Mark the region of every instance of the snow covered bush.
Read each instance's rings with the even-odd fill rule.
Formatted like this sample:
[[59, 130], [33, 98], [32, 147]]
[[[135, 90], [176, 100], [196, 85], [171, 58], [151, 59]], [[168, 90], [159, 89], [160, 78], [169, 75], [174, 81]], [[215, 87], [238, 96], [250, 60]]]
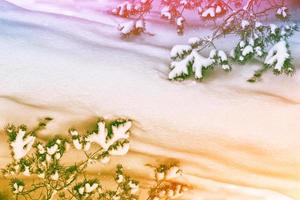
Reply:
[[[100, 119], [92, 130], [80, 135], [76, 129], [70, 129], [67, 137], [55, 136], [46, 141], [39, 139], [37, 133], [45, 127], [52, 118], [44, 118], [35, 129], [30, 130], [24, 125], [18, 126], [10, 125], [5, 128], [12, 155], [12, 160], [2, 171], [2, 175], [6, 178], [10, 179], [11, 190], [16, 199], [47, 199], [80, 199], [119, 200], [135, 200], [139, 199], [139, 183], [135, 180], [126, 174], [122, 165], [117, 165], [114, 177], [115, 183], [115, 188], [106, 188], [97, 177], [93, 178], [88, 178], [85, 174], [88, 167], [98, 162], [104, 164], [108, 163], [112, 156], [121, 156], [126, 154], [129, 149], [129, 131], [132, 125], [131, 121], [127, 119], [119, 119], [111, 121]], [[154, 199], [151, 197], [164, 189], [174, 188], [174, 193], [172, 199], [178, 196], [184, 191], [186, 186], [174, 183], [164, 184], [164, 185], [155, 186], [156, 189], [151, 188], [149, 199]], [[158, 182], [170, 180], [177, 177], [181, 171], [178, 167], [171, 165], [168, 167], [161, 166], [155, 170], [156, 174], [161, 173], [166, 174]], [[70, 150], [75, 151], [79, 151], [77, 155], [82, 155], [82, 158], [78, 157], [74, 163], [67, 162], [63, 159], [67, 157], [66, 153]], [[25, 177], [32, 177], [33, 183], [26, 183]]]
[[155, 173], [155, 184], [150, 188], [149, 193], [149, 198], [147, 199], [154, 200], [168, 200], [175, 199], [182, 196], [184, 192], [188, 191], [189, 187], [185, 184], [178, 181], [178, 180], [182, 175], [182, 170], [177, 166], [173, 164], [169, 164], [169, 165], [162, 164], [157, 167], [151, 165], [147, 165], [153, 168]]
[[[292, 56], [289, 47], [288, 40], [298, 28], [296, 24], [289, 23], [289, 14], [287, 5], [285, 0], [272, 0], [271, 3], [267, 0], [234, 0], [230, 1], [218, 0], [161, 0], [160, 13], [162, 18], [167, 20], [176, 25], [178, 33], [183, 33], [187, 17], [184, 12], [188, 10], [197, 11], [198, 15], [206, 22], [212, 21], [215, 27], [211, 35], [203, 38], [194, 37], [190, 38], [187, 45], [175, 45], [172, 49], [170, 53], [171, 60], [169, 78], [171, 80], [179, 80], [193, 76], [198, 80], [202, 80], [207, 74], [215, 68], [219, 67], [227, 72], [231, 71], [231, 65], [234, 63], [244, 64], [256, 59], [262, 63], [262, 68], [256, 72], [248, 81], [254, 82], [260, 79], [263, 73], [269, 69], [273, 70], [274, 74], [285, 74], [290, 75], [294, 73], [295, 69], [292, 63]], [[139, 34], [145, 32], [146, 28], [145, 17], [158, 1], [150, 0], [141, 0], [132, 2], [126, 1], [114, 8], [113, 13], [119, 16], [129, 18], [130, 22], [125, 22], [131, 26], [124, 25], [120, 25], [120, 30], [123, 35], [128, 36], [132, 34]], [[232, 34], [238, 36], [239, 40], [234, 49], [225, 51], [223, 46], [218, 47], [217, 40]], [[266, 19], [275, 16], [280, 20], [276, 23], [271, 23]], [[136, 25], [141, 19], [143, 25], [137, 29]]]

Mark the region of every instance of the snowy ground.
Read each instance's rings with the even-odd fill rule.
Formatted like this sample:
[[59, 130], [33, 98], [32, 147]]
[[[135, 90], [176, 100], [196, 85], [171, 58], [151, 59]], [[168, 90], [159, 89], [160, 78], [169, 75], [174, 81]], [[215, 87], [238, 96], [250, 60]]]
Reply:
[[[119, 19], [108, 16], [102, 9], [89, 10], [88, 8], [78, 13], [74, 7], [67, 6], [62, 9], [53, 8], [51, 13], [44, 13], [46, 4], [34, 6], [17, 1], [13, 2], [34, 10], [26, 10], [5, 1], [0, 1], [0, 125], [3, 128], [7, 123], [22, 123], [34, 125], [39, 117], [50, 116], [56, 119], [40, 137], [46, 137], [54, 132], [65, 133], [70, 126], [83, 127], [97, 116], [112, 117], [124, 116], [135, 120], [129, 155], [121, 159], [115, 158], [111, 165], [121, 162], [144, 183], [149, 179], [149, 171], [143, 164], [175, 160], [179, 161], [184, 170], [187, 181], [193, 185], [194, 190], [182, 198], [196, 200], [221, 200], [225, 199], [236, 200], [281, 200], [300, 199], [300, 77], [299, 73], [292, 77], [265, 75], [262, 82], [251, 84], [245, 82], [258, 66], [254, 63], [250, 66], [236, 66], [232, 73], [217, 72], [203, 83], [191, 81], [179, 82], [171, 82], [167, 80], [169, 70], [167, 66], [169, 50], [172, 45], [185, 42], [189, 36], [206, 35], [208, 31], [201, 29], [196, 32], [190, 31], [183, 37], [178, 37], [172, 27], [154, 22], [151, 30], [161, 30], [154, 37], [146, 36], [128, 41], [121, 40], [115, 27]], [[298, 70], [300, 61], [300, 33], [292, 38], [291, 47]], [[0, 144], [5, 146], [0, 152], [0, 168], [8, 161], [9, 156], [5, 139], [0, 134]], [[233, 43], [229, 41], [222, 45], [227, 46]], [[91, 173], [100, 170], [91, 168]]]

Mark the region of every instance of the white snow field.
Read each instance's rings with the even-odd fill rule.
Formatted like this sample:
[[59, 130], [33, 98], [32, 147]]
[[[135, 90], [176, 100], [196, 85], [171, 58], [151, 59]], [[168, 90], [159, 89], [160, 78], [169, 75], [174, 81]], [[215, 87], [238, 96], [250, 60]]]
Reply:
[[[143, 188], [149, 183], [151, 170], [143, 165], [149, 163], [154, 164], [169, 161], [177, 161], [183, 169], [185, 181], [194, 187], [180, 199], [189, 200], [300, 200], [300, 72], [291, 77], [283, 76], [274, 76], [271, 72], [264, 75], [262, 81], [252, 84], [246, 81], [259, 66], [258, 62], [244, 66], [234, 66], [233, 72], [225, 73], [220, 70], [215, 72], [201, 83], [191, 80], [180, 82], [168, 80], [169, 51], [174, 44], [186, 44], [189, 37], [204, 36], [210, 32], [204, 28], [189, 30], [185, 36], [177, 37], [175, 28], [163, 22], [153, 21], [149, 25], [155, 36], [146, 35], [126, 40], [121, 39], [116, 27], [121, 20], [104, 12], [109, 1], [101, 1], [93, 7], [92, 1], [74, 1], [83, 6], [77, 6], [70, 0], [68, 5], [58, 3], [54, 5], [46, 2], [36, 4], [21, 0], [10, 2], [0, 0], [0, 126], [2, 130], [8, 123], [26, 124], [34, 126], [39, 118], [49, 116], [55, 119], [39, 136], [45, 138], [57, 133], [66, 134], [68, 129], [72, 126], [81, 128], [86, 127], [100, 115], [106, 118], [127, 117], [134, 120], [129, 154], [123, 157], [114, 157], [108, 166], [98, 165], [88, 171], [92, 174], [109, 174], [116, 163], [122, 163], [132, 176], [140, 180]], [[291, 49], [296, 67], [299, 72], [300, 54], [300, 33], [291, 38]], [[7, 142], [2, 131], [0, 137], [0, 169], [10, 160]], [[220, 47], [229, 48], [233, 43], [233, 38], [219, 42]], [[69, 157], [71, 162], [77, 159], [75, 154]], [[2, 189], [6, 183], [0, 181]], [[100, 8], [99, 3], [106, 6]]]

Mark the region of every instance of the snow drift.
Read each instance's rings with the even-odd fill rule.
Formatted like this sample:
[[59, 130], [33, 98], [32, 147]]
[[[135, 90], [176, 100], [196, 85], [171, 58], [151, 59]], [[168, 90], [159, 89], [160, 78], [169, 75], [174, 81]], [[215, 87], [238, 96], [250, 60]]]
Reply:
[[[227, 74], [217, 72], [203, 83], [193, 81], [173, 82], [168, 80], [168, 59], [169, 51], [174, 44], [186, 43], [188, 37], [193, 36], [206, 35], [209, 31], [203, 28], [198, 31], [188, 31], [184, 37], [178, 37], [171, 26], [156, 21], [151, 24], [153, 30], [160, 30], [154, 37], [145, 35], [136, 39], [121, 40], [115, 27], [120, 19], [114, 18], [99, 8], [79, 10], [70, 3], [65, 7], [60, 5], [36, 4], [20, 1], [14, 1], [18, 6], [0, 0], [0, 126], [3, 127], [9, 123], [25, 123], [33, 126], [39, 117], [50, 116], [55, 119], [40, 137], [46, 138], [55, 133], [67, 134], [67, 129], [72, 126], [84, 127], [97, 116], [103, 116], [109, 118], [122, 116], [134, 119], [130, 153], [120, 160], [114, 158], [108, 166], [112, 167], [121, 161], [128, 168], [132, 175], [138, 177], [143, 184], [149, 180], [149, 170], [143, 164], [170, 161], [178, 161], [184, 170], [187, 182], [193, 185], [193, 190], [181, 199], [208, 199], [252, 199], [281, 200], [300, 199], [300, 148], [299, 144], [300, 122], [300, 77], [299, 72], [292, 77], [265, 75], [263, 81], [255, 84], [244, 82], [260, 66], [255, 63], [245, 66], [234, 66], [233, 73]], [[291, 47], [297, 68], [300, 62], [300, 33], [292, 38]], [[5, 139], [0, 134], [0, 144], [5, 147], [0, 150], [0, 167], [7, 163], [9, 156]], [[91, 174], [97, 174], [102, 167], [89, 169]], [[222, 41], [221, 45], [230, 46], [232, 41]], [[110, 173], [110, 168], [100, 172]]]

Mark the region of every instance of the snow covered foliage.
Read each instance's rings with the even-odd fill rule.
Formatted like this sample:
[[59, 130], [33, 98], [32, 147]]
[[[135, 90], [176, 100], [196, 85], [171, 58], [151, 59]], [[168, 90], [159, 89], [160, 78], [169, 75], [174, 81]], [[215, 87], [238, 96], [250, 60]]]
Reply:
[[[258, 11], [259, 17], [264, 16], [268, 13], [264, 12], [271, 10], [268, 8], [264, 10], [259, 10], [258, 7], [271, 7], [275, 12], [277, 17], [284, 20], [289, 19], [288, 8], [287, 8], [284, 1], [278, 0], [274, 0], [271, 5], [270, 2], [266, 0], [233, 0], [229, 1], [219, 0], [135, 0], [137, 1], [124, 0], [111, 9], [112, 14], [123, 18], [127, 18], [128, 22], [119, 24], [119, 29], [123, 35], [140, 34], [146, 30], [145, 22], [146, 17], [151, 11], [155, 12], [159, 8], [160, 17], [165, 20], [173, 24], [177, 27], [177, 32], [181, 35], [184, 31], [184, 26], [188, 17], [189, 13], [194, 13], [201, 19], [205, 21], [211, 20], [215, 21], [220, 18], [227, 20], [228, 17], [237, 13], [242, 14], [242, 17], [248, 17], [252, 14], [248, 12], [247, 16], [240, 11], [247, 11], [258, 10]], [[243, 21], [247, 23], [247, 19]]]
[[30, 151], [36, 139], [36, 132], [44, 128], [48, 122], [52, 120], [51, 118], [46, 118], [40, 122], [38, 126], [34, 130], [30, 131], [27, 131], [27, 127], [24, 125], [17, 127], [13, 125], [8, 125], [5, 130], [8, 137], [8, 140], [12, 151], [11, 152], [15, 160], [18, 161], [27, 155]]
[[[47, 191], [45, 194], [45, 199], [49, 199], [56, 195], [57, 192], [64, 193], [63, 191], [69, 188], [78, 179], [78, 174], [82, 173], [91, 162], [98, 160], [107, 163], [111, 155], [125, 155], [129, 149], [129, 130], [131, 127], [131, 121], [120, 119], [112, 121], [108, 121], [102, 120], [97, 123], [96, 130], [81, 137], [75, 129], [70, 130], [71, 138], [67, 137], [66, 138], [55, 136], [46, 142], [38, 139], [36, 133], [46, 126], [51, 119], [47, 118], [40, 122], [38, 127], [29, 132], [24, 124], [18, 127], [11, 125], [6, 128], [6, 131], [14, 160], [2, 171], [3, 175], [11, 177], [17, 177], [21, 175], [26, 176], [38, 176], [39, 182], [32, 186], [28, 185], [25, 186], [24, 182], [18, 179], [12, 179], [12, 191], [18, 196], [29, 198], [30, 194], [37, 190]], [[85, 151], [85, 158], [77, 159], [75, 165], [65, 166], [61, 160], [69, 148], [71, 141], [76, 148]], [[84, 194], [92, 194], [98, 187], [97, 183], [87, 182], [85, 184]], [[97, 144], [94, 149], [90, 148], [93, 143]]]
[[182, 196], [185, 192], [189, 190], [189, 186], [185, 184], [180, 181], [180, 179], [182, 175], [182, 170], [177, 166], [173, 164], [169, 165], [162, 164], [157, 167], [149, 165], [147, 165], [151, 167], [154, 169], [155, 177], [155, 183], [151, 188], [149, 191], [149, 198], [147, 199], [154, 200], [168, 200], [175, 199]]
[[111, 200], [138, 200], [139, 196], [138, 197], [139, 187], [139, 182], [133, 179], [125, 173], [124, 169], [122, 165], [117, 165], [115, 173], [114, 178], [116, 185], [115, 189], [107, 189], [102, 186], [101, 185], [99, 180], [95, 179], [86, 179], [74, 185], [72, 189], [73, 193], [73, 197], [77, 199], [88, 199]]
[[232, 70], [228, 63], [228, 57], [224, 51], [220, 50], [212, 49], [208, 57], [205, 57], [200, 54], [198, 47], [205, 42], [210, 42], [208, 37], [205, 41], [198, 38], [191, 38], [189, 41], [189, 45], [177, 45], [172, 48], [170, 56], [172, 60], [170, 67], [172, 69], [169, 75], [169, 79], [176, 79], [188, 77], [189, 75], [194, 74], [195, 78], [201, 80], [207, 71], [211, 69], [216, 66], [220, 66], [223, 70], [228, 71]]
[[11, 187], [14, 194], [18, 194], [23, 192], [24, 186], [25, 185], [23, 181], [16, 179], [15, 179], [11, 181]]
[[[255, 59], [262, 63], [262, 69], [255, 72], [254, 76], [247, 81], [254, 82], [260, 79], [263, 73], [272, 67], [274, 74], [279, 74], [283, 73], [289, 75], [294, 73], [295, 69], [291, 62], [292, 58], [289, 48], [288, 40], [298, 28], [296, 24], [289, 24], [285, 21], [279, 25], [273, 24], [265, 24], [258, 20], [264, 16], [269, 16], [271, 11], [275, 11], [276, 16], [281, 15], [280, 19], [288, 17], [287, 10], [282, 1], [275, 5], [266, 5], [261, 9], [254, 0], [247, 0], [244, 5], [241, 3], [240, 8], [225, 17], [223, 22], [217, 25], [211, 36], [204, 38], [193, 37], [188, 41], [189, 45], [175, 45], [172, 49], [170, 55], [171, 59], [170, 68], [169, 79], [174, 80], [183, 79], [193, 75], [196, 79], [201, 80], [205, 77], [207, 70], [213, 70], [216, 66], [220, 66], [224, 71], [231, 71], [231, 65], [235, 63], [244, 64]], [[231, 56], [228, 57], [224, 50], [220, 50], [217, 46], [217, 40], [229, 34], [235, 34], [240, 38], [234, 49], [227, 53]], [[208, 50], [211, 52], [204, 56], [203, 50]], [[261, 0], [261, 4], [265, 2]]]
[[284, 20], [288, 18], [289, 17], [288, 12], [288, 8], [284, 6], [283, 7], [279, 7], [277, 10], [276, 15], [277, 17], [283, 19]]
[[293, 72], [294, 70], [290, 64], [290, 55], [286, 41], [282, 40], [278, 42], [269, 50], [264, 62], [266, 65], [271, 67], [274, 66], [274, 71], [278, 73], [279, 73], [284, 70], [287, 72], [285, 73]]
[[142, 33], [146, 30], [144, 19], [144, 15], [149, 12], [152, 7], [152, 1], [154, 0], [141, 0], [137, 2], [133, 2], [125, 1], [117, 6], [117, 7], [112, 9], [113, 14], [121, 17], [130, 18], [133, 16], [138, 16], [138, 17], [129, 21], [119, 24], [118, 27], [119, 31], [125, 36], [128, 36], [132, 34], [138, 35]]
[[29, 133], [26, 133], [26, 128], [25, 126], [21, 126], [17, 128], [13, 126], [9, 126], [11, 127], [7, 128], [7, 132], [9, 136], [10, 141], [10, 145], [12, 149], [12, 153], [15, 160], [19, 160], [25, 156], [31, 150], [32, 146], [33, 145], [36, 138], [36, 137]]
[[[129, 19], [118, 26], [123, 36], [136, 35], [146, 32], [146, 20], [145, 16], [158, 7], [160, 10], [160, 17], [175, 25], [179, 34], [183, 34], [185, 25], [189, 17], [186, 11], [199, 15], [203, 22], [208, 23], [212, 21], [215, 27], [212, 35], [206, 38], [200, 38], [194, 37], [189, 40], [189, 45], [175, 45], [172, 49], [170, 55], [171, 59], [170, 68], [169, 79], [174, 80], [179, 80], [193, 76], [198, 80], [202, 80], [208, 73], [218, 67], [227, 72], [231, 71], [231, 65], [234, 63], [244, 64], [252, 60], [260, 60], [263, 64], [262, 69], [256, 71], [253, 77], [249, 79], [250, 83], [260, 80], [262, 73], [273, 67], [274, 74], [279, 74], [284, 73], [289, 75], [294, 73], [295, 69], [291, 62], [292, 58], [288, 43], [288, 39], [297, 30], [297, 26], [292, 24], [288, 24], [289, 16], [286, 0], [273, 0], [271, 4], [268, 0], [234, 0], [230, 1], [218, 0], [139, 0], [135, 1], [124, 1], [112, 9], [112, 13], [120, 17]], [[232, 51], [225, 52], [224, 46], [217, 48], [217, 40], [230, 34], [235, 34], [241, 39]], [[277, 25], [267, 22], [266, 18], [274, 16], [283, 21]], [[203, 50], [210, 53], [203, 54]], [[275, 58], [272, 54], [276, 54]]]
[[182, 34], [184, 31], [184, 25], [186, 22], [185, 11], [194, 11], [202, 18], [206, 20], [211, 19], [222, 16], [227, 13], [227, 11], [231, 6], [227, 3], [226, 3], [221, 0], [212, 1], [208, 0], [146, 0], [128, 1], [126, 0], [116, 6], [117, 7], [112, 8], [112, 13], [120, 17], [128, 18], [129, 22], [119, 24], [119, 29], [123, 35], [138, 34], [143, 33], [146, 29], [144, 22], [141, 30], [137, 31], [136, 25], [139, 20], [145, 21], [145, 17], [159, 2], [160, 6], [160, 17], [165, 20], [171, 23], [176, 25], [178, 34]]
[[145, 23], [143, 19], [138, 19], [138, 20], [126, 22], [119, 24], [118, 28], [121, 33], [125, 36], [127, 36], [131, 34], [139, 35], [141, 33], [145, 31]]
[[72, 137], [72, 142], [74, 147], [79, 150], [83, 149], [85, 151], [89, 151], [91, 146], [93, 143], [97, 144], [100, 148], [96, 156], [95, 154], [95, 159], [100, 160], [103, 164], [108, 163], [111, 155], [120, 156], [125, 155], [129, 149], [129, 130], [132, 124], [130, 120], [118, 120], [111, 122], [109, 122], [107, 126], [106, 121], [100, 120], [97, 124], [96, 130], [90, 133], [83, 135], [79, 135], [78, 131], [74, 129], [70, 129], [70, 133]]
[[[92, 129], [84, 134], [80, 134], [76, 129], [70, 129], [67, 137], [55, 136], [46, 141], [42, 140], [37, 137], [37, 133], [45, 127], [52, 118], [46, 118], [41, 121], [37, 127], [28, 132], [26, 125], [17, 126], [11, 125], [5, 129], [11, 149], [13, 160], [2, 171], [2, 175], [10, 179], [11, 190], [17, 199], [32, 199], [32, 196], [40, 195], [39, 199], [88, 199], [111, 200], [139, 200], [140, 192], [139, 182], [135, 180], [126, 174], [122, 165], [117, 165], [114, 177], [115, 184], [115, 188], [104, 188], [101, 183], [97, 178], [87, 178], [85, 175], [87, 168], [98, 161], [105, 164], [109, 161], [111, 156], [118, 156], [125, 155], [129, 149], [129, 131], [132, 125], [131, 121], [127, 119], [119, 119], [111, 121], [102, 119], [98, 121]], [[152, 196], [159, 196], [157, 192], [169, 191], [168, 199], [173, 199], [180, 196], [187, 189], [186, 185], [173, 182], [164, 183], [177, 178], [181, 175], [181, 170], [175, 165], [162, 165], [155, 170], [155, 181], [160, 181], [164, 184], [157, 186], [155, 192], [152, 187], [148, 199], [153, 199]], [[76, 158], [74, 163], [64, 161], [64, 157], [69, 150], [74, 150], [69, 147], [72, 146], [83, 153], [81, 157]], [[34, 177], [34, 182], [29, 184], [21, 179], [25, 176]], [[160, 180], [157, 179], [159, 173], [162, 175]], [[161, 196], [159, 199], [167, 199]]]

